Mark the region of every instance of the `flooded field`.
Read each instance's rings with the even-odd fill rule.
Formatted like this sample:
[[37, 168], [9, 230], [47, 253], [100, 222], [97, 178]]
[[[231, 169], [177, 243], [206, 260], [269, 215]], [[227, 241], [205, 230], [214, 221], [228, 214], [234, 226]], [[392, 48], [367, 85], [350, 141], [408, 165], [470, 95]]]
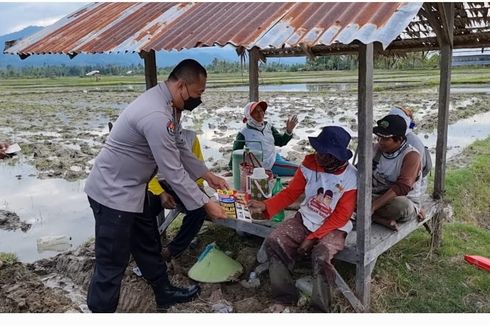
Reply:
[[[142, 85], [123, 85], [117, 86], [83, 87], [29, 87], [0, 89], [0, 138], [18, 144], [23, 148], [19, 156], [0, 162], [0, 212], [15, 212], [21, 221], [32, 225], [27, 231], [0, 229], [0, 252], [14, 252], [22, 262], [30, 262], [57, 254], [57, 251], [38, 251], [37, 240], [43, 237], [62, 235], [70, 238], [69, 245], [74, 249], [94, 235], [94, 220], [83, 190], [84, 181], [108, 133], [107, 122], [116, 120], [121, 110], [144, 90]], [[284, 130], [287, 116], [298, 114], [299, 122], [292, 140], [288, 145], [280, 149], [280, 153], [288, 159], [299, 162], [310, 148], [306, 136], [317, 135], [321, 127], [330, 124], [340, 124], [351, 129], [355, 137], [357, 130], [357, 94], [352, 83], [267, 85], [260, 88], [261, 99], [270, 103], [265, 117], [280, 131]], [[242, 113], [248, 97], [247, 87], [209, 88], [203, 97], [203, 104], [191, 113], [186, 113], [183, 120], [184, 127], [198, 131], [208, 167], [217, 172], [225, 172], [231, 152], [232, 144], [237, 132], [243, 127]], [[451, 96], [448, 160], [460, 153], [463, 148], [477, 139], [486, 138], [490, 133], [490, 83], [481, 85], [457, 86]], [[408, 106], [414, 110], [417, 124], [417, 132], [434, 153], [436, 137], [434, 132], [437, 122], [437, 87], [405, 88], [401, 87], [388, 91], [376, 91], [374, 97], [375, 120], [381, 118], [393, 105]]]

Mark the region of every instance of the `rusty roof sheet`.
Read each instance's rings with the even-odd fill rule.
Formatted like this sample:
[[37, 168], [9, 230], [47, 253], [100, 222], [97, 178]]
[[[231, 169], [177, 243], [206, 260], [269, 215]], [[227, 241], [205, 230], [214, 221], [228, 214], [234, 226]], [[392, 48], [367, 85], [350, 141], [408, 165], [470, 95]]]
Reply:
[[380, 42], [384, 49], [398, 36], [402, 33], [421, 8], [422, 3], [364, 2], [349, 3], [345, 2], [312, 3], [276, 2], [232, 2], [166, 3], [162, 2], [144, 3], [113, 2], [90, 4], [52, 25], [6, 49], [5, 53], [24, 55], [52, 53], [66, 54], [132, 52], [188, 49], [188, 48], [230, 44], [234, 46], [250, 49], [256, 46], [262, 49], [275, 49], [301, 46], [330, 45], [335, 43], [349, 44], [356, 40], [366, 44], [375, 41]]

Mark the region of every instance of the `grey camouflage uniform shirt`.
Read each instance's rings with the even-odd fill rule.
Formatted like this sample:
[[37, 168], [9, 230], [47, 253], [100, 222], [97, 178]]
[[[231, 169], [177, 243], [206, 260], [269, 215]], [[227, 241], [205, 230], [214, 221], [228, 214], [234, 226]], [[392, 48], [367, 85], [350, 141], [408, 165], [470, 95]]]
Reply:
[[101, 151], [96, 158], [94, 165], [86, 181], [85, 190], [88, 196], [103, 205], [116, 210], [138, 213], [143, 212], [146, 185], [157, 169], [159, 173], [171, 186], [188, 210], [193, 210], [201, 207], [210, 200], [198, 187], [194, 181], [205, 174], [208, 170], [204, 163], [196, 158], [188, 148], [181, 137], [180, 126], [175, 117], [175, 112], [171, 105], [171, 95], [165, 83], [160, 83], [142, 94], [131, 103], [127, 107], [118, 118]]

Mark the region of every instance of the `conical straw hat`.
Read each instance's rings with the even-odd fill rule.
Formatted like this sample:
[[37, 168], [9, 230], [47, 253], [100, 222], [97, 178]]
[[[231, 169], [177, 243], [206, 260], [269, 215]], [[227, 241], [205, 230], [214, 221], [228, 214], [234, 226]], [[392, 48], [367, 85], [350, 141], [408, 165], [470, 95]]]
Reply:
[[188, 276], [195, 281], [207, 283], [216, 283], [237, 280], [239, 275], [243, 272], [243, 266], [238, 262], [234, 260], [218, 249], [214, 242], [206, 246], [206, 247], [200, 255], [197, 261], [188, 272]]

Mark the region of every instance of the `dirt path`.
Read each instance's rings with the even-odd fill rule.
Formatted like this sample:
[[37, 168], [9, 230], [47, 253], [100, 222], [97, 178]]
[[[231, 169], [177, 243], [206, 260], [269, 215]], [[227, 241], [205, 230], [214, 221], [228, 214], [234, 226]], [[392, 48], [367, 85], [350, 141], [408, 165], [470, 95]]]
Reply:
[[[60, 254], [53, 258], [40, 260], [32, 264], [4, 263], [0, 266], [0, 312], [88, 312], [85, 302], [86, 291], [92, 274], [94, 261], [94, 242], [90, 241], [76, 250]], [[267, 273], [260, 276], [260, 286], [256, 288], [245, 287], [239, 281], [215, 284], [200, 284], [202, 289], [200, 296], [192, 302], [172, 306], [167, 312], [261, 312], [265, 313], [273, 312], [273, 305]], [[131, 269], [136, 266], [132, 261], [124, 276], [118, 312], [156, 312], [152, 289], [142, 278], [135, 275]], [[220, 236], [225, 241], [239, 241], [235, 232], [210, 225], [201, 233], [202, 244], [190, 250], [169, 265], [169, 274], [174, 285], [187, 286], [191, 281], [187, 276], [187, 272], [196, 260], [198, 254], [210, 237]], [[233, 252], [227, 252], [243, 265], [245, 271], [240, 278], [245, 281], [249, 272], [256, 266], [255, 255], [261, 239], [247, 237], [241, 241], [242, 245]], [[299, 306], [285, 307], [285, 312], [304, 312], [315, 311], [304, 298]], [[338, 311], [351, 311], [348, 305], [337, 293], [339, 303], [334, 307]], [[309, 273], [309, 268], [300, 266], [294, 276], [299, 277]]]

